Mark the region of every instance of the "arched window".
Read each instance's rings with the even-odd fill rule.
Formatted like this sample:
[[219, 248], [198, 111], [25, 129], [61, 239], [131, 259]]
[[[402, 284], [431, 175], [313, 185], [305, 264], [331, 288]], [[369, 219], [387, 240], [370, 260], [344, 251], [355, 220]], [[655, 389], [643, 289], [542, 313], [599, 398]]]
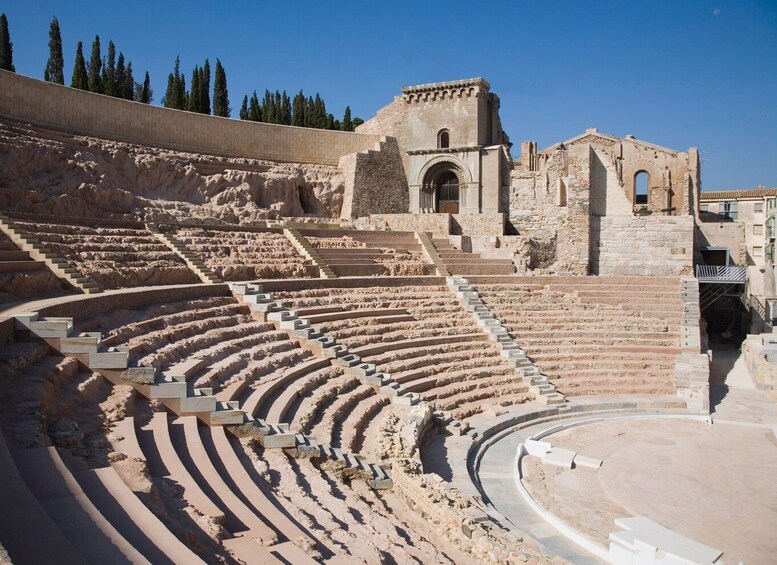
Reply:
[[442, 129], [438, 134], [438, 148], [449, 148], [450, 144], [449, 139], [449, 131], [446, 129]]
[[649, 175], [645, 170], [636, 172], [634, 179], [634, 204], [638, 205], [642, 204], [643, 205], [648, 203]]

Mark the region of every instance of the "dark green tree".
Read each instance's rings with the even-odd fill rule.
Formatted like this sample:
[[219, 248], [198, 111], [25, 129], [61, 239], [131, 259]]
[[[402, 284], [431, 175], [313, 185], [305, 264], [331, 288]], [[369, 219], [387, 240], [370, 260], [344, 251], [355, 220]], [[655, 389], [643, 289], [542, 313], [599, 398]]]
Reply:
[[329, 130], [334, 130], [335, 128], [335, 122], [334, 117], [330, 112], [326, 117], [326, 129]]
[[100, 49], [100, 40], [99, 36], [95, 36], [92, 48], [88, 70], [88, 84], [90, 92], [103, 93], [101, 74], [102, 63]]
[[274, 99], [274, 95], [270, 91], [266, 89], [265, 92], [261, 107], [261, 111], [262, 121], [269, 123], [276, 123]]
[[15, 72], [15, 68], [13, 64], [13, 46], [10, 37], [7, 16], [4, 13], [0, 15], [0, 69]]
[[283, 124], [282, 108], [281, 103], [281, 94], [277, 89], [273, 95], [273, 112], [275, 116], [275, 124]]
[[249, 104], [249, 108], [248, 119], [259, 122], [263, 121], [263, 114], [261, 105], [260, 105], [256, 91], [254, 91], [250, 100]]
[[166, 92], [162, 99], [163, 106], [176, 109], [186, 109], [186, 100], [187, 96], [186, 92], [185, 79], [180, 71], [180, 57], [177, 56], [174, 67], [174, 71], [168, 77], [168, 82]]
[[213, 99], [214, 115], [224, 117], [229, 117], [232, 109], [229, 107], [229, 103], [226, 74], [221, 64], [219, 59], [217, 59], [216, 64], [214, 82], [214, 94]]
[[135, 84], [132, 69], [132, 63], [128, 62], [124, 76], [121, 92], [121, 97], [127, 100], [134, 100]]
[[125, 63], [123, 53], [120, 52], [116, 63], [115, 70], [113, 92], [115, 97], [123, 98], [123, 87], [126, 74]]
[[192, 112], [201, 112], [201, 97], [200, 82], [201, 74], [199, 66], [195, 66], [192, 73], [192, 77], [190, 85], [190, 93], [188, 101], [187, 109]]
[[45, 80], [58, 84], [64, 84], [64, 64], [61, 35], [58, 21], [55, 16], [50, 24], [49, 37], [49, 56], [44, 74]]
[[350, 106], [346, 106], [343, 119], [341, 126], [343, 131], [353, 131], [353, 124], [351, 116], [351, 111]]
[[243, 99], [239, 113], [240, 120], [249, 120], [248, 100], [248, 96], [246, 94]]
[[358, 117], [355, 117], [353, 120], [353, 124], [354, 130], [360, 125], [364, 123], [364, 120]]
[[305, 125], [305, 103], [306, 103], [304, 94], [301, 89], [300, 92], [294, 96], [292, 107], [292, 120], [291, 125], [302, 127]]
[[71, 83], [71, 87], [83, 90], [89, 90], [89, 85], [85, 59], [84, 60], [82, 42], [78, 41], [73, 72]]
[[153, 97], [153, 92], [150, 85], [150, 77], [148, 72], [146, 70], [144, 81], [140, 90], [139, 102], [143, 103], [148, 104], [152, 101]]
[[107, 61], [103, 61], [102, 77], [103, 93], [109, 96], [116, 96], [116, 55], [115, 46], [111, 39], [109, 41], [107, 55]]
[[202, 76], [200, 81], [201, 97], [201, 109], [202, 113], [209, 114], [211, 113], [210, 84], [211, 80], [211, 73], [209, 61], [207, 58], [202, 69]]
[[317, 127], [314, 125], [315, 121], [315, 106], [313, 97], [309, 96], [305, 102], [304, 123], [304, 127]]
[[290, 99], [285, 90], [281, 93], [280, 106], [280, 122], [284, 125], [291, 125], [292, 119], [291, 99]]

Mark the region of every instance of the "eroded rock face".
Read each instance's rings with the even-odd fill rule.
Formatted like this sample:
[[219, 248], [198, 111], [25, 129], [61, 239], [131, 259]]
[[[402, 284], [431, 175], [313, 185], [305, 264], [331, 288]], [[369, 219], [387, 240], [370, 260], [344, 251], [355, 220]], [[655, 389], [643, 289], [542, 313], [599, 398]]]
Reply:
[[413, 406], [408, 409], [398, 406], [394, 406], [388, 411], [381, 427], [380, 434], [376, 441], [375, 450], [376, 454], [382, 459], [407, 458], [420, 459], [419, 450], [422, 436], [427, 432], [430, 425], [432, 413], [431, 405], [423, 403]]
[[343, 179], [337, 168], [332, 166], [278, 163], [253, 159], [225, 158], [134, 145], [101, 139], [65, 134], [0, 119], [0, 208], [11, 211], [78, 217], [107, 217], [159, 222], [201, 218], [210, 223], [251, 223], [259, 220], [301, 216], [338, 217], [343, 200]]

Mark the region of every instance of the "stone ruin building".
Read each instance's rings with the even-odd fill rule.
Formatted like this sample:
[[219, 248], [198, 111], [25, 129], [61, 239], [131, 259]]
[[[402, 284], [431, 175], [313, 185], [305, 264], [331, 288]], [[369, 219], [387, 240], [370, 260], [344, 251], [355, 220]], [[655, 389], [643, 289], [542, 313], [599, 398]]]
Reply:
[[[678, 563], [767, 562], [774, 552], [775, 494], [777, 409], [774, 402], [769, 316], [758, 308], [761, 334], [747, 341], [730, 383], [718, 367], [737, 352], [714, 331], [719, 305], [767, 288], [752, 270], [728, 258], [753, 256], [757, 247], [741, 223], [712, 225], [702, 187], [698, 149], [679, 151], [593, 129], [541, 150], [533, 140], [513, 145], [499, 120], [500, 99], [482, 78], [409, 86], [353, 133], [243, 122], [136, 104], [0, 71], [0, 557], [12, 563], [68, 562], [237, 563]], [[746, 516], [717, 509], [753, 508]]]

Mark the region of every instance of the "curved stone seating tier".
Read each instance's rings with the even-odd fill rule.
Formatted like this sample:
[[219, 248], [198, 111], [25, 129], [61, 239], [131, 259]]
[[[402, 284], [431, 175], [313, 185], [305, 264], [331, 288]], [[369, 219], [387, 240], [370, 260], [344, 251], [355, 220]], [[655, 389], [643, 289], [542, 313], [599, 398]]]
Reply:
[[182, 259], [145, 230], [107, 227], [92, 228], [84, 226], [17, 221], [15, 223], [37, 237], [43, 246], [60, 254], [73, 268], [86, 275], [105, 288], [115, 288], [169, 284], [197, 283], [199, 279], [186, 265]]
[[341, 230], [305, 230], [301, 232], [322, 259], [334, 272], [338, 277], [347, 276], [383, 276], [402, 275], [406, 276], [429, 275], [435, 272], [433, 265], [428, 262], [423, 253], [422, 247], [416, 239], [414, 232], [376, 232]]
[[232, 281], [263, 279], [318, 277], [318, 268], [300, 255], [284, 234], [272, 231], [262, 232], [248, 232], [224, 230], [189, 228], [179, 228], [175, 230], [175, 238], [204, 262], [206, 266], [223, 280]]
[[120, 343], [127, 343], [133, 338], [144, 335], [149, 332], [163, 329], [169, 325], [200, 319], [206, 316], [205, 310], [235, 306], [235, 301], [230, 297], [210, 297], [199, 299], [177, 301], [150, 305], [142, 309], [130, 310], [117, 310], [88, 319], [79, 321], [79, 329], [86, 331], [103, 330], [103, 343], [110, 345], [116, 345]]
[[233, 298], [215, 296], [211, 298], [156, 305], [132, 312], [119, 313], [99, 319], [99, 323], [86, 321], [82, 325], [99, 328], [107, 332], [103, 343], [128, 347], [131, 362], [157, 368], [164, 374], [184, 378], [192, 387], [212, 390], [220, 401], [231, 401], [246, 397], [245, 390], [255, 382], [262, 384], [274, 382], [276, 376], [312, 358], [312, 354], [300, 348], [285, 332], [276, 330], [272, 324], [255, 320], [247, 305], [236, 303]]
[[86, 494], [62, 460], [55, 447], [27, 449], [14, 451], [12, 455], [19, 472], [40, 504], [68, 540], [88, 563], [148, 563], [148, 561], [105, 517]]
[[474, 285], [480, 297], [494, 315], [500, 319], [511, 335], [550, 380], [564, 395], [599, 394], [670, 394], [675, 392], [674, 382], [675, 356], [680, 353], [680, 322], [682, 307], [680, 302], [679, 279], [655, 280], [650, 277], [524, 277], [471, 279], [481, 282]]
[[[316, 545], [315, 539], [277, 507], [258, 486], [256, 477], [252, 477], [236, 452], [222, 426], [199, 427], [196, 417], [186, 417], [170, 422], [166, 413], [156, 413], [147, 426], [137, 431], [138, 441], [142, 449], [152, 477], [169, 479], [182, 487], [184, 500], [199, 512], [221, 523], [233, 537], [222, 540], [223, 545], [245, 563], [280, 563], [275, 554], [281, 555], [290, 550], [287, 546], [277, 547], [279, 541], [284, 544], [300, 542]], [[301, 563], [314, 563], [302, 552], [299, 557]]]
[[[377, 371], [387, 373], [406, 392], [419, 392], [422, 400], [428, 400], [440, 409], [453, 411], [455, 416], [466, 416], [480, 411], [497, 402], [524, 402], [532, 397], [525, 382], [476, 323], [475, 318], [461, 307], [455, 295], [444, 286], [415, 284], [403, 287], [363, 286], [340, 288], [330, 283], [324, 288], [292, 291], [276, 290], [272, 298], [295, 313], [367, 363], [375, 365]], [[337, 398], [332, 409], [336, 414], [351, 402], [360, 409], [371, 395], [360, 387], [359, 380], [346, 375], [330, 382], [315, 394]], [[294, 417], [303, 429], [323, 430], [330, 422], [325, 412], [317, 413], [307, 408], [306, 402], [318, 406], [320, 402], [313, 397], [304, 400]], [[335, 426], [333, 435], [336, 442], [345, 428]], [[311, 418], [314, 428], [308, 428]], [[316, 428], [318, 421], [326, 423]]]
[[284, 507], [303, 525], [322, 529], [327, 533], [326, 540], [319, 538], [331, 548], [341, 547], [349, 552], [338, 558], [327, 559], [323, 562], [341, 562], [379, 563], [389, 555], [401, 555], [403, 559], [421, 563], [438, 563], [451, 562], [451, 546], [443, 543], [432, 526], [399, 510], [401, 502], [390, 492], [365, 489], [354, 489], [345, 484], [333, 481], [308, 461], [291, 459], [278, 452], [265, 452], [264, 457], [277, 483], [275, 489]]

